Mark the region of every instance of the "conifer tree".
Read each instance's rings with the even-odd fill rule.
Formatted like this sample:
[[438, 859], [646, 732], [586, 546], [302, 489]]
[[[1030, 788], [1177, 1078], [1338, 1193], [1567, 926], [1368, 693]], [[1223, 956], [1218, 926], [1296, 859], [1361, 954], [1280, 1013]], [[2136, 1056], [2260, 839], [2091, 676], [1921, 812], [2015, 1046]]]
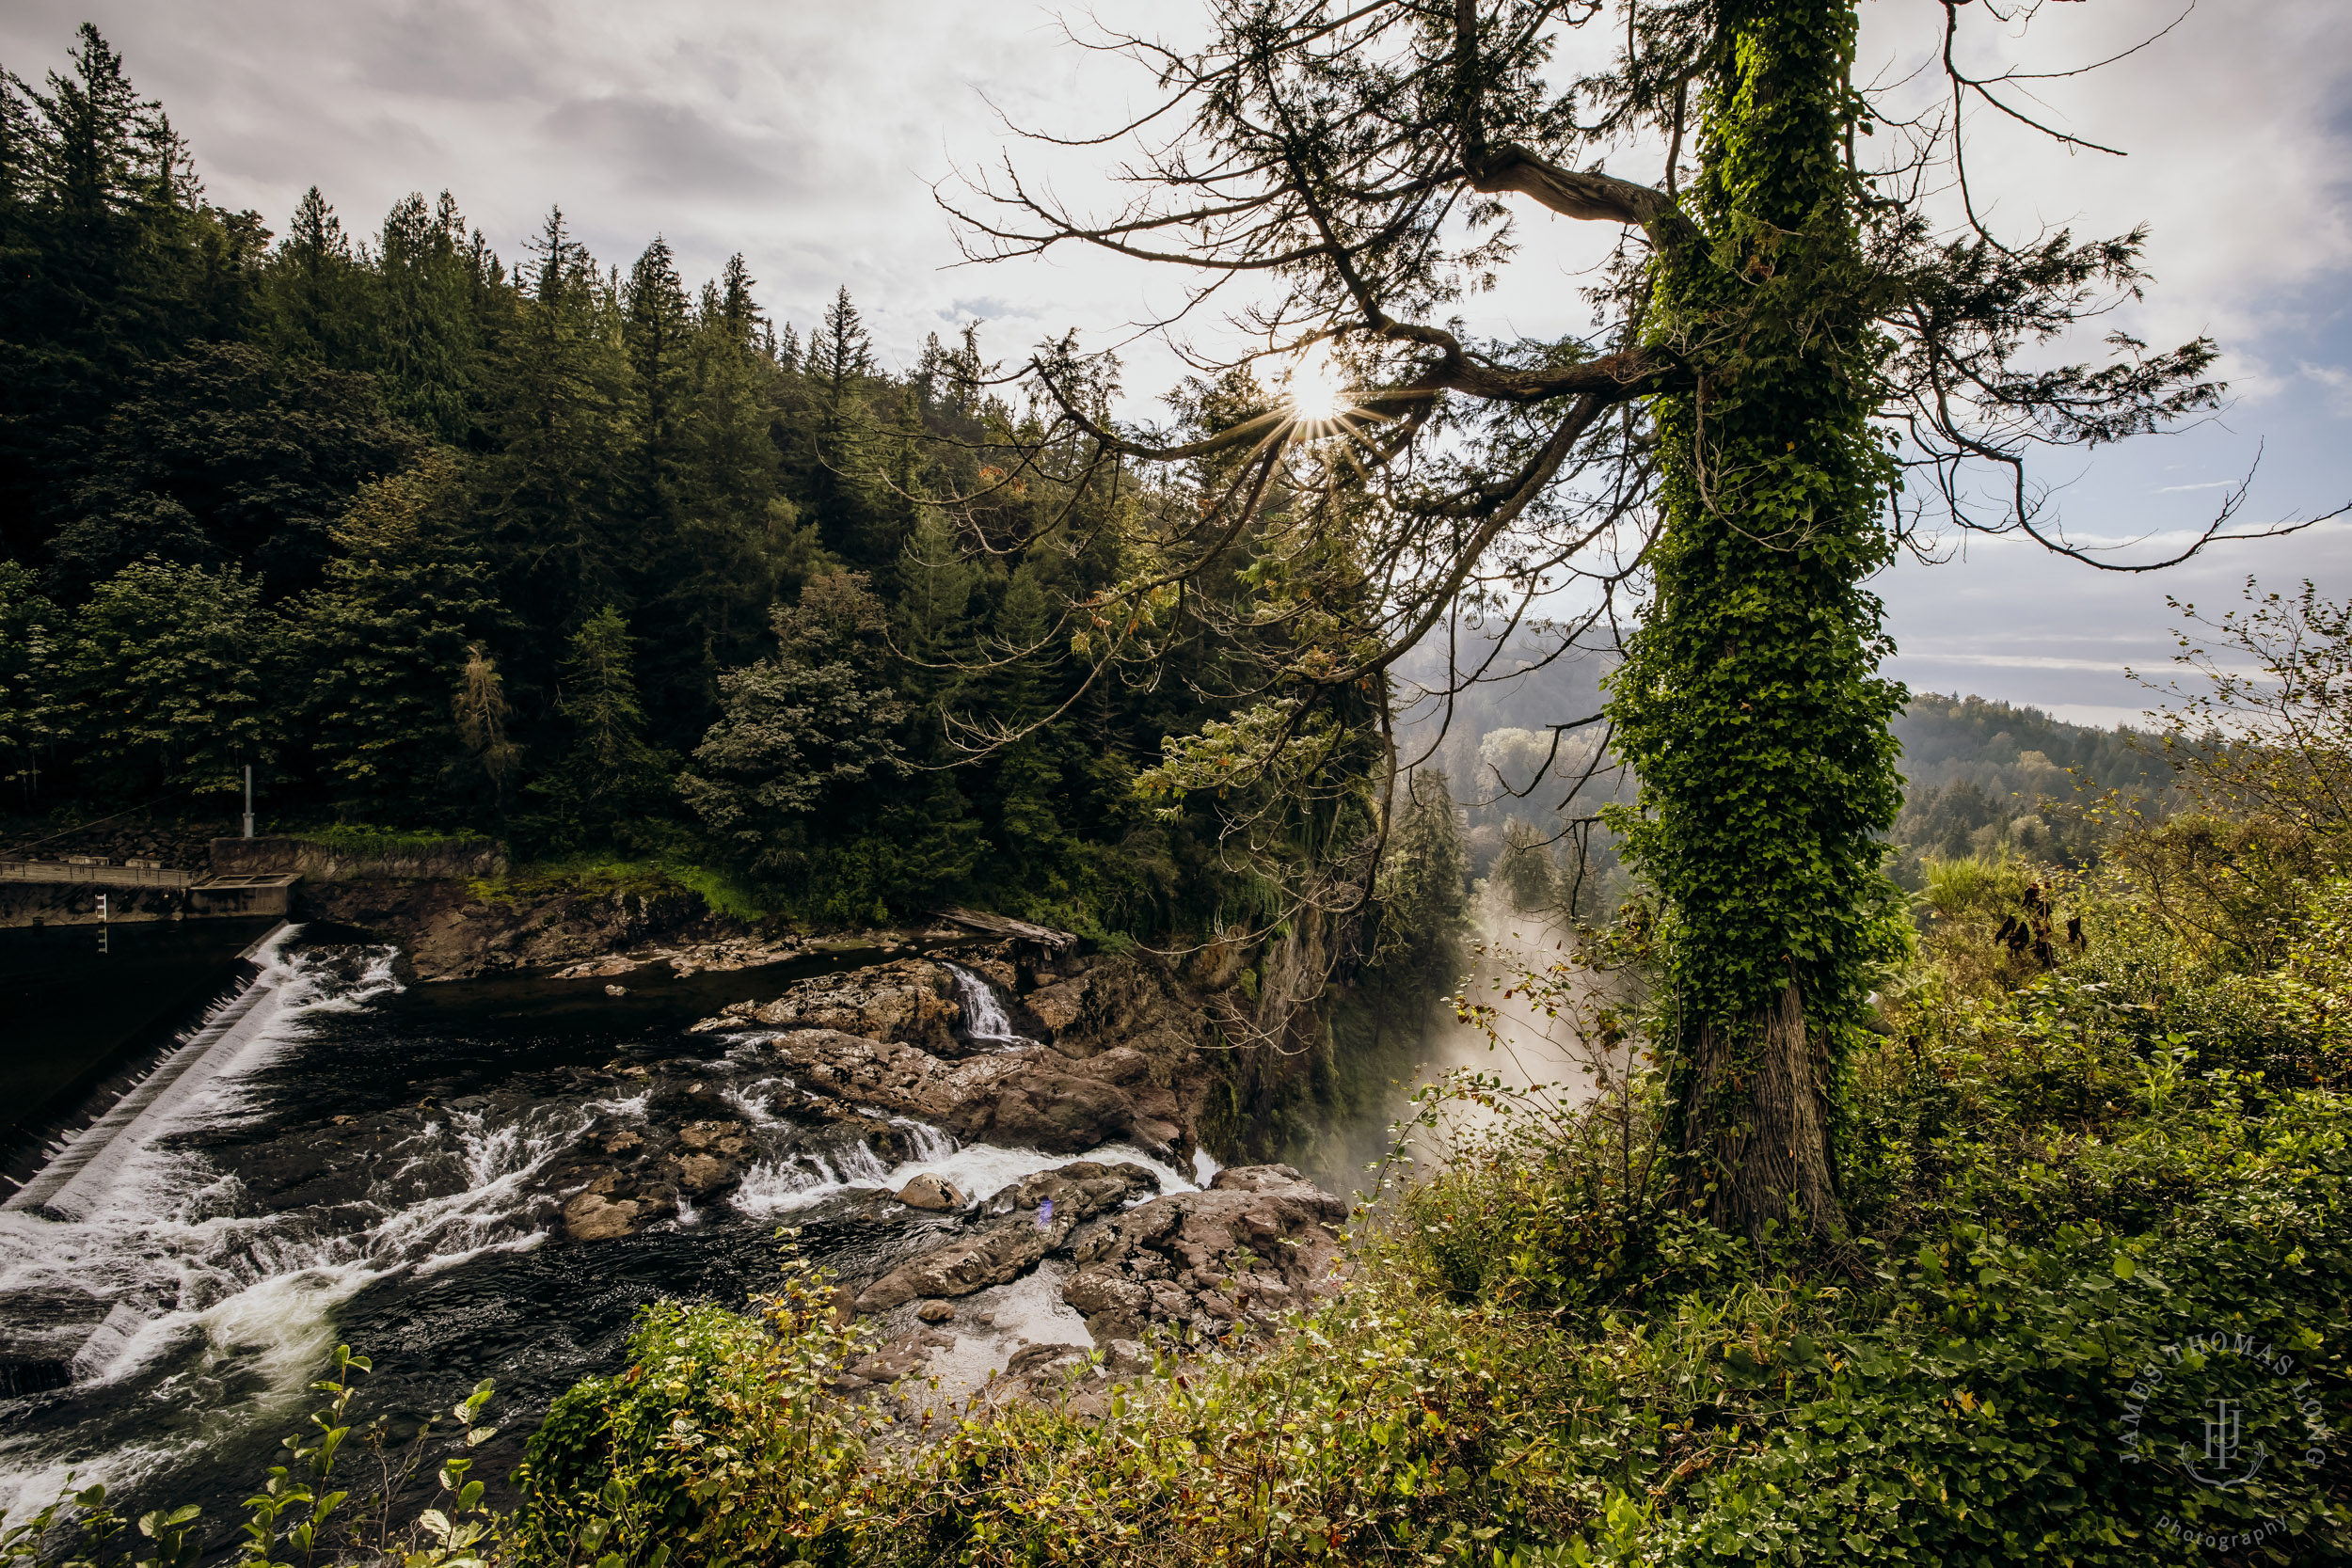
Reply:
[[532, 259], [505, 346], [499, 453], [485, 470], [484, 499], [501, 562], [513, 585], [501, 597], [535, 626], [570, 626], [604, 603], [627, 603], [628, 543], [613, 511], [626, 360], [600, 329], [600, 284], [594, 262], [555, 209], [530, 248]]
[[176, 179], [181, 150], [158, 104], [136, 95], [118, 53], [87, 23], [80, 27], [66, 72], [50, 71], [44, 91], [0, 72], [0, 119], [9, 128], [6, 198], [0, 204], [0, 248], [8, 255], [7, 286], [0, 289], [0, 543], [20, 556], [36, 556], [58, 522], [71, 514], [70, 492], [87, 459], [88, 442], [124, 380], [140, 359], [168, 350], [206, 325], [192, 312], [188, 222], [174, 203], [194, 194]]
[[262, 286], [271, 341], [279, 353], [348, 370], [368, 361], [367, 281], [339, 217], [313, 184], [298, 204], [283, 239], [265, 268]]
[[675, 761], [645, 743], [645, 716], [640, 703], [627, 621], [609, 604], [592, 615], [573, 636], [560, 669], [557, 708], [569, 733], [569, 746], [558, 761], [527, 787], [539, 808], [523, 826], [541, 849], [563, 854], [602, 843], [640, 848], [652, 842], [652, 824], [671, 797], [670, 776]]
[[431, 208], [420, 192], [405, 197], [387, 216], [381, 233], [375, 273], [378, 282], [376, 361], [389, 408], [418, 427], [454, 446], [470, 445], [479, 420], [481, 325], [475, 318], [474, 255], [469, 245], [464, 221], [451, 195], [445, 191]]
[[807, 463], [807, 482], [817, 520], [829, 547], [860, 565], [886, 565], [893, 555], [871, 556], [873, 416], [866, 403], [866, 386], [874, 371], [870, 341], [845, 285], [826, 313], [822, 325], [808, 340], [804, 369], [816, 404]]
[[909, 678], [930, 701], [952, 704], [962, 682], [961, 672], [970, 641], [969, 611], [981, 572], [962, 552], [955, 527], [944, 510], [926, 505], [903, 545], [897, 571], [898, 641], [913, 664]]
[[1059, 698], [1049, 688], [1049, 657], [1042, 648], [1053, 626], [1048, 598], [1035, 564], [1025, 562], [1014, 570], [996, 613], [991, 658], [997, 666], [989, 673], [991, 719], [1020, 737], [996, 752], [984, 814], [992, 839], [1007, 865], [1006, 882], [1044, 895], [1068, 892], [1073, 843], [1063, 822], [1070, 816], [1063, 777], [1065, 737], [1035, 729]]
[[230, 567], [189, 566], [151, 560], [133, 563], [100, 584], [74, 620], [74, 642], [68, 672], [73, 698], [72, 717], [86, 781], [100, 795], [129, 799], [166, 790], [226, 794], [241, 787], [241, 767], [252, 764], [259, 777], [271, 780], [290, 716], [270, 701], [285, 681], [286, 626], [262, 602], [259, 580]]
[[677, 467], [692, 369], [690, 355], [691, 310], [668, 245], [658, 236], [632, 266], [624, 295], [624, 343], [630, 370], [636, 457], [636, 502], [641, 519], [659, 527], [675, 516]]
[[486, 559], [471, 527], [468, 488], [455, 457], [438, 450], [415, 467], [363, 488], [335, 531], [336, 556], [326, 566], [325, 586], [296, 609], [297, 646], [311, 680], [305, 710], [308, 741], [341, 809], [370, 822], [405, 823], [450, 820], [461, 808], [445, 788], [448, 771], [463, 751], [449, 695], [477, 641], [505, 626]]

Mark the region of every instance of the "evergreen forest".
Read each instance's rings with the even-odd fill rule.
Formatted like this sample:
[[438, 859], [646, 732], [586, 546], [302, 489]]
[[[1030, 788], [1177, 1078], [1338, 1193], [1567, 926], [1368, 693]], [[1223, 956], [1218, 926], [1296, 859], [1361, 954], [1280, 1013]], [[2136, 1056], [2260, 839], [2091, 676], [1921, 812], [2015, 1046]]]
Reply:
[[[150, 803], [229, 815], [248, 766], [265, 824], [501, 834], [525, 858], [695, 867], [739, 905], [840, 926], [959, 899], [1137, 931], [1248, 913], [1249, 893], [1210, 875], [1216, 825], [1136, 793], [1166, 736], [1190, 734], [1232, 705], [1217, 648], [1179, 629], [1149, 680], [1086, 679], [1070, 662], [1071, 604], [1123, 569], [1113, 526], [1141, 527], [1184, 483], [1113, 474], [1071, 483], [1025, 409], [992, 391], [977, 322], [896, 374], [882, 366], [848, 288], [805, 330], [770, 317], [739, 256], [716, 279], [686, 279], [659, 235], [632, 259], [592, 257], [556, 210], [519, 255], [501, 257], [448, 195], [407, 197], [375, 227], [349, 226], [315, 187], [276, 232], [262, 215], [211, 204], [163, 107], [140, 97], [117, 52], [86, 25], [63, 71], [7, 85], [0, 105], [0, 244], [12, 273], [0, 310], [0, 786], [11, 810], [97, 813]], [[1090, 548], [1047, 543], [1040, 519], [1077, 516]]]

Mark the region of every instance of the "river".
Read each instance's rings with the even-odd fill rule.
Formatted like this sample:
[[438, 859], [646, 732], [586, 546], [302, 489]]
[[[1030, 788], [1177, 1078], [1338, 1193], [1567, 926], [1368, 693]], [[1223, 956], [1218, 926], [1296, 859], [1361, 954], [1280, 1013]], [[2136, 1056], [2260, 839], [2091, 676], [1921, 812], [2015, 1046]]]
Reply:
[[[872, 949], [680, 979], [660, 969], [631, 974], [618, 998], [599, 980], [496, 979], [402, 986], [391, 950], [349, 930], [293, 927], [256, 956], [273, 988], [233, 1055], [107, 1161], [105, 1180], [74, 1220], [0, 1211], [0, 1293], [78, 1289], [116, 1308], [110, 1353], [70, 1386], [0, 1403], [0, 1503], [17, 1517], [65, 1482], [102, 1480], [135, 1508], [193, 1499], [219, 1531], [315, 1401], [308, 1386], [339, 1340], [374, 1358], [359, 1409], [406, 1427], [493, 1378], [501, 1434], [480, 1457], [477, 1474], [504, 1475], [551, 1397], [587, 1373], [618, 1370], [638, 1308], [662, 1295], [736, 1302], [773, 1275], [778, 1226], [800, 1227], [803, 1251], [820, 1262], [866, 1273], [956, 1222], [890, 1203], [885, 1193], [924, 1170], [945, 1173], [976, 1198], [1075, 1156], [957, 1143], [942, 1131], [900, 1120], [886, 1145], [905, 1156], [893, 1166], [835, 1125], [802, 1125], [771, 1104], [778, 1082], [743, 1037], [685, 1032], [692, 1021], [804, 975], [875, 962]], [[590, 1126], [644, 1115], [605, 1069], [616, 1063], [655, 1066], [716, 1085], [751, 1130], [759, 1156], [738, 1191], [631, 1236], [586, 1244], [561, 1239], [545, 1176]], [[1003, 1341], [1087, 1340], [1082, 1323], [1049, 1292], [1031, 1288], [996, 1313]], [[1096, 1155], [1152, 1164], [1168, 1191], [1188, 1190], [1193, 1176], [1116, 1145]]]

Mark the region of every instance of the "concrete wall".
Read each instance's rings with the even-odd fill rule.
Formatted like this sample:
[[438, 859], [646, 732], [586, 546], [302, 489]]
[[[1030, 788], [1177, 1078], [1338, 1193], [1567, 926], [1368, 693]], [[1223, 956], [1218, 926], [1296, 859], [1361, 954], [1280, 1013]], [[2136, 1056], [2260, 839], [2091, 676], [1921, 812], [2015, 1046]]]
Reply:
[[99, 923], [97, 900], [102, 894], [106, 899], [108, 922], [151, 921], [183, 918], [186, 912], [186, 891], [181, 888], [101, 886], [82, 883], [0, 881], [0, 927]]
[[356, 855], [294, 836], [260, 836], [252, 839], [216, 838], [211, 842], [211, 868], [215, 875], [294, 873], [314, 883], [369, 879], [469, 879], [503, 875], [508, 863], [502, 846], [494, 838], [455, 839], [418, 854]]

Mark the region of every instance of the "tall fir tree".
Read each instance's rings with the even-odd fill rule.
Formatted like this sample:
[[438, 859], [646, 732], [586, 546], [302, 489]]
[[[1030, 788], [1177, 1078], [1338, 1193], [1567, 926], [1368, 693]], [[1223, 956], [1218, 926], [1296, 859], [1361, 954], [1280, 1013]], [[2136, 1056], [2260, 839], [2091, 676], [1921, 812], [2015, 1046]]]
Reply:
[[647, 743], [628, 624], [609, 604], [588, 618], [571, 639], [560, 670], [557, 709], [569, 734], [568, 746], [527, 789], [536, 808], [521, 825], [537, 849], [561, 855], [601, 844], [641, 850], [660, 843], [659, 821], [675, 800], [669, 782], [675, 761]]
[[[552, 211], [534, 242], [505, 347], [499, 451], [485, 469], [482, 489], [498, 561], [508, 581], [501, 596], [534, 626], [572, 628], [602, 603], [628, 603], [629, 540], [616, 503], [624, 487], [626, 357], [605, 330], [603, 286], [591, 257], [570, 232], [559, 209]], [[531, 677], [536, 687], [552, 680], [552, 659], [543, 655]]]
[[310, 683], [304, 708], [306, 738], [340, 813], [363, 820], [402, 824], [455, 821], [468, 804], [449, 789], [450, 769], [463, 751], [450, 699], [475, 643], [510, 626], [496, 599], [490, 565], [471, 527], [469, 489], [458, 458], [442, 449], [430, 453], [413, 469], [378, 481], [362, 490], [334, 532], [338, 554], [326, 569], [325, 586], [298, 606], [296, 645]]

